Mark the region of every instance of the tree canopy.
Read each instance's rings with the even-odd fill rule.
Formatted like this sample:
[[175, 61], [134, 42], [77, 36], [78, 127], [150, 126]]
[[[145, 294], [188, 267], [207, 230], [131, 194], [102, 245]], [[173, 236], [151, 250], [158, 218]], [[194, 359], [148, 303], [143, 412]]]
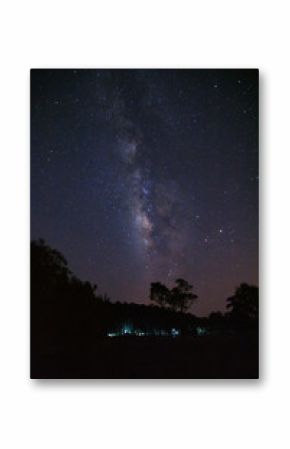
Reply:
[[176, 285], [171, 289], [159, 282], [151, 283], [150, 294], [150, 299], [162, 307], [166, 306], [171, 308], [171, 310], [184, 312], [189, 309], [192, 304], [198, 297], [196, 294], [192, 293], [193, 286], [189, 284], [186, 280], [180, 278], [175, 281]]
[[226, 300], [227, 302], [227, 309], [229, 309], [229, 313], [232, 318], [238, 321], [256, 321], [258, 318], [258, 310], [259, 294], [258, 287], [242, 283], [236, 290], [234, 295]]

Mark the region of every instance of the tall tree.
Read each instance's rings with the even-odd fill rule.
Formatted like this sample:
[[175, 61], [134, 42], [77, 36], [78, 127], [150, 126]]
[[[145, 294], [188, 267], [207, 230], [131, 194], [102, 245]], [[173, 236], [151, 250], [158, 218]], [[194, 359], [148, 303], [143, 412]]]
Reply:
[[175, 310], [180, 310], [178, 311], [184, 312], [189, 309], [192, 304], [198, 297], [196, 294], [192, 293], [193, 286], [189, 284], [186, 280], [180, 278], [175, 281], [177, 285], [171, 290], [170, 299], [170, 303], [171, 307]]
[[250, 321], [255, 322], [258, 318], [258, 310], [259, 294], [258, 287], [249, 285], [243, 282], [236, 290], [234, 295], [226, 300], [227, 302], [227, 309], [229, 309], [231, 317], [239, 321]]
[[176, 311], [185, 312], [192, 305], [193, 301], [197, 299], [197, 295], [192, 293], [192, 286], [185, 280], [180, 278], [175, 281], [176, 285], [171, 290], [161, 283], [157, 282], [151, 283], [150, 295], [150, 299], [158, 304], [163, 307], [167, 306]]
[[151, 283], [150, 294], [150, 299], [158, 304], [163, 307], [164, 306], [168, 305], [170, 300], [170, 291], [166, 286], [159, 282], [153, 282], [155, 283]]

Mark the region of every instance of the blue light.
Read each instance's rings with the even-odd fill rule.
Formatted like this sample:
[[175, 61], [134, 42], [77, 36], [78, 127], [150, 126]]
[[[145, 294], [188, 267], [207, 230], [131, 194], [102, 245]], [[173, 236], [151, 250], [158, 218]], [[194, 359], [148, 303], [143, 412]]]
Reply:
[[133, 333], [133, 331], [132, 326], [131, 326], [127, 324], [123, 326], [122, 331], [122, 333], [121, 331], [122, 335], [129, 335]]
[[196, 328], [196, 332], [198, 336], [201, 336], [206, 335], [207, 331], [206, 328], [204, 328], [199, 326]]

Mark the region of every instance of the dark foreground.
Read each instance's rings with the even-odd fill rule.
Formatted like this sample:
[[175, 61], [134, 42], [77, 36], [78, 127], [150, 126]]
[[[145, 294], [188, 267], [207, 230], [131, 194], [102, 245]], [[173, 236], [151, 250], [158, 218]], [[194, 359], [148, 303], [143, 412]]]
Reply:
[[252, 335], [242, 336], [226, 336], [186, 337], [169, 338], [165, 337], [130, 337], [104, 338], [100, 339], [88, 350], [77, 348], [62, 350], [51, 349], [50, 354], [38, 356], [32, 353], [31, 378], [71, 378], [86, 379], [90, 378], [113, 379], [209, 379], [238, 378], [243, 379], [258, 378], [258, 339]]

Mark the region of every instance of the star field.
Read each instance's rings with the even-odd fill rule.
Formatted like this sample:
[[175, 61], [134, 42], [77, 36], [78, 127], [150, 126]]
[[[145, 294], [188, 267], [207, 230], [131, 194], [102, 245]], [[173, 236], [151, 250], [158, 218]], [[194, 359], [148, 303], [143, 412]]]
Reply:
[[253, 70], [32, 70], [31, 76], [31, 238], [44, 238], [47, 243], [63, 252], [76, 275], [97, 284], [101, 293], [106, 292], [113, 300], [148, 303], [150, 282], [161, 281], [170, 286], [176, 278], [183, 277], [193, 284], [199, 299], [192, 311], [198, 315], [205, 315], [212, 311], [225, 309], [225, 300], [241, 282], [258, 284], [258, 72]]

